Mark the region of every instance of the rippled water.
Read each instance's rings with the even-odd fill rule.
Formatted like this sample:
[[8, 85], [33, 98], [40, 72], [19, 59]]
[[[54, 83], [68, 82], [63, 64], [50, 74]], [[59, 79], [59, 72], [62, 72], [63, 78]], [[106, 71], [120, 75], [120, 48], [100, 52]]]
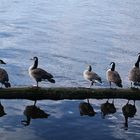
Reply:
[[[32, 63], [29, 59], [34, 56], [39, 56], [39, 66], [46, 69], [54, 75], [57, 84], [41, 83], [40, 86], [50, 87], [69, 86], [81, 86], [87, 87], [89, 83], [82, 78], [82, 73], [89, 63], [92, 65], [94, 70], [102, 77], [103, 83], [102, 87], [106, 87], [109, 85], [106, 81], [105, 73], [108, 68], [111, 61], [116, 61], [116, 69], [119, 71], [122, 78], [124, 87], [129, 87], [128, 72], [135, 62], [139, 51], [140, 37], [140, 25], [140, 15], [139, 0], [131, 1], [133, 0], [113, 0], [45, 0], [23, 0], [0, 0], [0, 58], [4, 60], [8, 64], [4, 67], [8, 72], [12, 86], [30, 86], [35, 83], [28, 75], [28, 68]], [[26, 119], [23, 113], [26, 106], [33, 105], [33, 101], [21, 100], [1, 100], [7, 114], [0, 118], [1, 129], [0, 134], [2, 140], [7, 140], [12, 138], [15, 140], [21, 139], [26, 140], [34, 140], [38, 139], [43, 140], [50, 139], [54, 140], [59, 139], [81, 139], [85, 140], [94, 139], [124, 139], [131, 140], [140, 138], [139, 129], [140, 103], [136, 101], [137, 112], [135, 117], [129, 120], [129, 129], [125, 131], [123, 127], [124, 119], [121, 108], [128, 102], [125, 100], [115, 100], [115, 104], [118, 112], [103, 119], [101, 118], [100, 107], [104, 100], [89, 100], [97, 113], [94, 117], [84, 116], [81, 117], [79, 111], [79, 105], [81, 101], [40, 101], [36, 103], [41, 109], [50, 114], [50, 116], [46, 119], [31, 119], [30, 125], [26, 127], [21, 124], [21, 120]]]

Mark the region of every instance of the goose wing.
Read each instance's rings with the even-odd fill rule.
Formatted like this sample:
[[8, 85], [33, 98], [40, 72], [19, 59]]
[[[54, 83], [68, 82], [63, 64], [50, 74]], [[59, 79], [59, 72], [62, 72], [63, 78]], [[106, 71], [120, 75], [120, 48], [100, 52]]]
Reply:
[[122, 81], [120, 76], [118, 72], [116, 71], [114, 71], [112, 76], [114, 76], [112, 78], [114, 83], [121, 83]]
[[135, 67], [134, 68], [133, 67], [129, 73], [129, 80], [135, 82], [140, 82], [140, 69]]
[[40, 68], [35, 68], [37, 69], [32, 70], [32, 72], [31, 72], [34, 77], [36, 78], [45, 79], [49, 79], [53, 78], [53, 75], [44, 70]]
[[100, 82], [101, 82], [101, 77], [97, 74], [94, 72], [84, 71], [84, 75], [85, 79], [87, 79], [91, 81], [96, 80]]
[[5, 82], [5, 81], [9, 81], [8, 73], [4, 70], [5, 69], [0, 68], [0, 81]]

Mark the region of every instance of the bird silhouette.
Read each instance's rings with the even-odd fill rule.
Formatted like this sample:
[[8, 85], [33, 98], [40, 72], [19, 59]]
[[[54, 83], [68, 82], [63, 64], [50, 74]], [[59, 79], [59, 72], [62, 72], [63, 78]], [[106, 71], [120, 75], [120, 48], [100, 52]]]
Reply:
[[26, 126], [30, 125], [31, 119], [46, 118], [47, 118], [51, 115], [47, 113], [42, 110], [38, 107], [37, 108], [36, 103], [35, 101], [34, 105], [26, 106], [25, 111], [24, 109], [24, 114], [26, 117], [26, 119], [21, 121], [21, 123], [25, 126]]
[[79, 105], [80, 115], [83, 116], [83, 115], [94, 116], [96, 113], [93, 108], [89, 102], [89, 99], [88, 102], [81, 102]]
[[108, 99], [105, 103], [101, 104], [101, 112], [102, 118], [105, 118], [106, 115], [113, 114], [116, 112], [116, 108], [114, 104], [114, 98], [112, 102], [113, 103], [109, 103], [109, 101]]
[[129, 99], [128, 102], [127, 101], [126, 106], [125, 104], [122, 108], [122, 110], [125, 120], [124, 126], [127, 131], [128, 127], [128, 118], [133, 118], [135, 115], [137, 111], [135, 104], [135, 100], [133, 105], [129, 103]]

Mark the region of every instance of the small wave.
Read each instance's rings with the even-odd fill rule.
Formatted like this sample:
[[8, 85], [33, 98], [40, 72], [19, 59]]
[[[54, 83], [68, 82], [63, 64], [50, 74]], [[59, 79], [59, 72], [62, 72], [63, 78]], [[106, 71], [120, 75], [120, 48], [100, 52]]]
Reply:
[[6, 38], [14, 36], [13, 35], [9, 33], [5, 32], [0, 32], [0, 38]]

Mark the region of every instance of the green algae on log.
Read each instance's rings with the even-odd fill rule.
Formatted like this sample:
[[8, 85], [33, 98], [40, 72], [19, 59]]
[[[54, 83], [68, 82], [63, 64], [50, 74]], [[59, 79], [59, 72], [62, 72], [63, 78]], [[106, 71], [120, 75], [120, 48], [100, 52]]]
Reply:
[[47, 100], [45, 99], [52, 100], [61, 100], [66, 99], [73, 100], [77, 100], [90, 98], [95, 99], [108, 99], [112, 98], [136, 100], [140, 100], [140, 90], [138, 89], [130, 89], [132, 88], [124, 89], [117, 89], [101, 88], [97, 88], [95, 89], [91, 88], [91, 89], [79, 87], [61, 87], [55, 88], [57, 87], [50, 88], [46, 88], [28, 87], [19, 87], [21, 88], [16, 87], [14, 88], [0, 89], [0, 99], [20, 99], [39, 100]]

